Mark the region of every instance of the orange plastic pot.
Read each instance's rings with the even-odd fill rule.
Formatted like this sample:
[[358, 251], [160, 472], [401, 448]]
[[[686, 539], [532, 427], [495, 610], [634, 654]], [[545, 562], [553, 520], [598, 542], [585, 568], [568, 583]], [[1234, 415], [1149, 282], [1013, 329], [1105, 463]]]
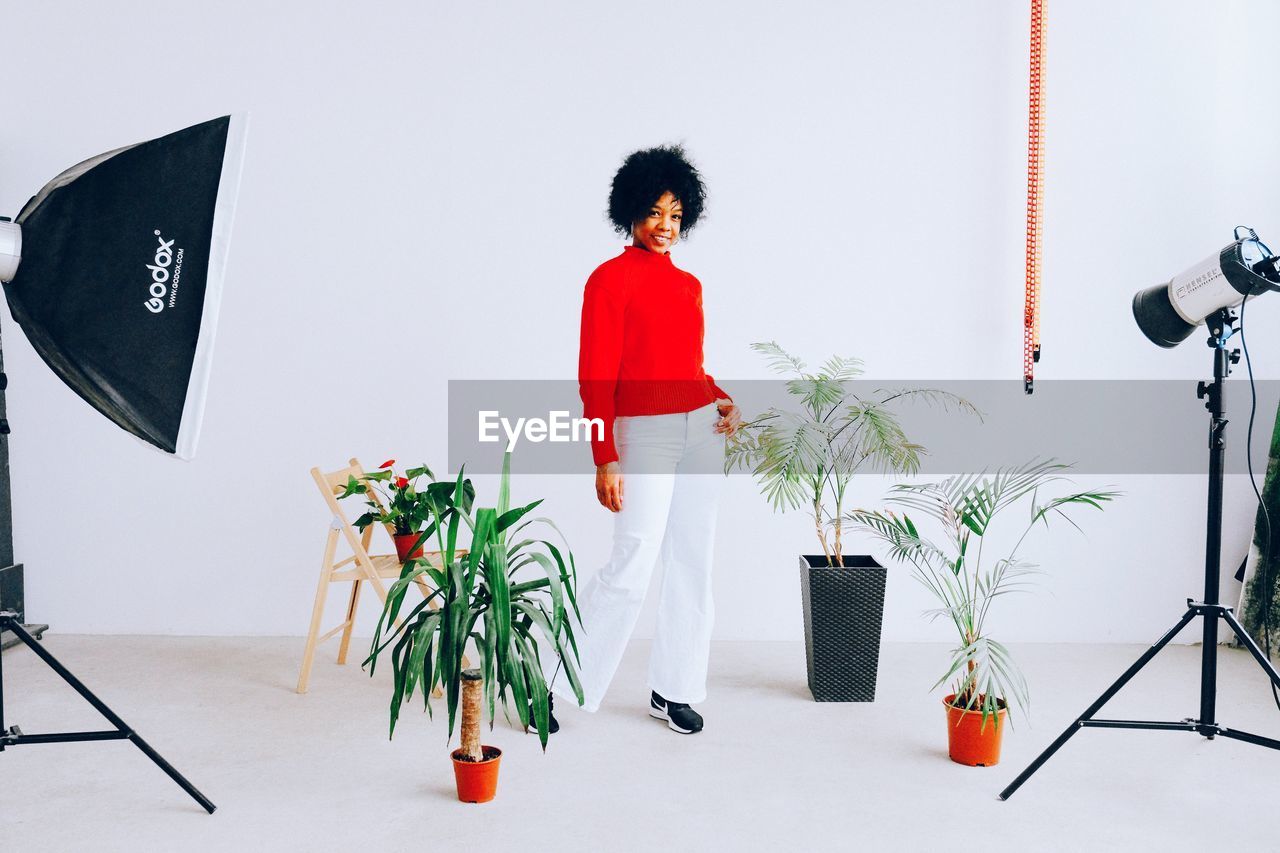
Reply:
[[[402, 562], [412, 558], [421, 558], [423, 555], [423, 546], [419, 545], [417, 548], [413, 548], [414, 544], [421, 537], [421, 533], [412, 533], [408, 534], [394, 534], [393, 539], [395, 543], [398, 559]], [[409, 549], [413, 549], [411, 554]]]
[[461, 760], [462, 750], [455, 750], [451, 755], [453, 760], [458, 798], [461, 802], [475, 803], [488, 802], [494, 799], [497, 786], [500, 760], [502, 753], [497, 747], [483, 745], [482, 750], [485, 760], [478, 762]]
[[1007, 722], [1007, 709], [1002, 706], [994, 716], [988, 715], [984, 725], [982, 712], [978, 708], [967, 710], [951, 705], [955, 698], [953, 694], [943, 698], [947, 713], [949, 754], [952, 761], [969, 766], [995, 766], [999, 760], [1003, 733]]

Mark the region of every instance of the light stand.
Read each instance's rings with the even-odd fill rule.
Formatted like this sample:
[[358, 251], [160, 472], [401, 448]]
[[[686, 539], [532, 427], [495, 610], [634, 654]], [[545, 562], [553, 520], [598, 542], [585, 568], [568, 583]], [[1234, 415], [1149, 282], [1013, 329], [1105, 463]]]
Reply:
[[195, 787], [41, 645], [23, 626], [13, 611], [1, 611], [0, 616], [0, 629], [10, 631], [114, 726], [113, 730], [68, 732], [44, 734], [24, 734], [17, 725], [5, 728], [3, 692], [3, 655], [0, 655], [0, 752], [11, 746], [27, 744], [119, 740], [130, 740], [205, 809], [211, 815], [217, 807]]
[[[0, 635], [7, 633], [29, 648], [114, 726], [114, 730], [41, 734], [24, 734], [17, 725], [6, 727], [4, 713], [3, 653], [0, 651], [0, 754], [8, 747], [26, 744], [118, 740], [130, 740], [204, 808], [211, 815], [217, 807], [196, 788], [42, 646], [40, 642], [22, 623], [18, 613], [0, 607]], [[5, 543], [11, 542], [10, 495], [8, 472], [8, 423], [0, 417], [0, 453], [5, 464], [0, 482], [0, 539]], [[4, 413], [5, 374], [0, 370], [0, 416]]]
[[[14, 564], [12, 533], [12, 516], [8, 444], [0, 440], [0, 611], [8, 610], [16, 611], [19, 622], [24, 621], [24, 567], [20, 564]], [[10, 429], [6, 416], [4, 394], [6, 383], [2, 354], [0, 354], [0, 435], [8, 435]], [[10, 220], [6, 217], [0, 217], [0, 276], [5, 275], [3, 270], [6, 260], [4, 223]], [[15, 635], [0, 630], [0, 651], [21, 642]], [[49, 627], [45, 624], [24, 624], [27, 631], [38, 639]]]
[[[1216, 693], [1218, 621], [1224, 620], [1275, 684], [1280, 687], [1280, 674], [1234, 616], [1233, 609], [1219, 604], [1220, 555], [1225, 444], [1224, 383], [1231, 365], [1239, 360], [1239, 350], [1227, 351], [1227, 342], [1234, 332], [1230, 329], [1237, 316], [1230, 308], [1223, 308], [1206, 319], [1210, 334], [1208, 344], [1214, 351], [1213, 382], [1198, 384], [1197, 397], [1208, 398], [1206, 406], [1211, 416], [1209, 431], [1209, 476], [1204, 595], [1201, 603], [1188, 598], [1188, 608], [1179, 621], [1137, 660], [998, 796], [1002, 801], [1007, 799], [1081, 728], [1095, 728], [1191, 731], [1210, 739], [1220, 736], [1280, 750], [1280, 740], [1228, 728], [1216, 722]], [[1175, 721], [1098, 719], [1093, 716], [1196, 617], [1203, 619], [1199, 717]]]

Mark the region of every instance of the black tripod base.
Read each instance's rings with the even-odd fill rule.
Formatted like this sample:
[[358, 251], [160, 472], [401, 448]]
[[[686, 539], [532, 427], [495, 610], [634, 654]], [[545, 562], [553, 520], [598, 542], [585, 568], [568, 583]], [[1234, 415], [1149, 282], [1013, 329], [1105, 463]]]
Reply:
[[[5, 630], [0, 633], [0, 651], [4, 650], [22, 643], [22, 640], [10, 631]], [[36, 639], [42, 639], [43, 635], [48, 629], [49, 626], [45, 624], [23, 624], [24, 629]]]
[[1280, 749], [1280, 740], [1270, 738], [1228, 728], [1215, 723], [1207, 724], [1191, 719], [1174, 722], [1097, 719], [1077, 720], [1076, 725], [1080, 728], [1136, 729], [1165, 731], [1190, 731], [1209, 739], [1219, 736], [1251, 743], [1275, 749]]
[[1206, 604], [1189, 601], [1187, 611], [1179, 622], [1155, 643], [1016, 778], [999, 795], [999, 800], [1007, 800], [1078, 731], [1085, 728], [1130, 729], [1165, 731], [1189, 731], [1211, 739], [1219, 736], [1269, 748], [1280, 750], [1280, 740], [1228, 728], [1213, 721], [1217, 650], [1215, 644], [1202, 648], [1202, 719], [1185, 719], [1177, 722], [1132, 720], [1098, 719], [1093, 716], [1196, 617], [1224, 620], [1276, 685], [1280, 688], [1280, 675], [1261, 650], [1236, 619], [1231, 608], [1216, 604]]
[[3, 696], [3, 669], [0, 663], [0, 753], [8, 747], [27, 744], [123, 740], [131, 741], [211, 815], [217, 807], [196, 788], [44, 648], [16, 619], [16, 612], [2, 611], [0, 615], [0, 629], [10, 631], [114, 726], [112, 730], [39, 734], [24, 734], [16, 725], [4, 729]]

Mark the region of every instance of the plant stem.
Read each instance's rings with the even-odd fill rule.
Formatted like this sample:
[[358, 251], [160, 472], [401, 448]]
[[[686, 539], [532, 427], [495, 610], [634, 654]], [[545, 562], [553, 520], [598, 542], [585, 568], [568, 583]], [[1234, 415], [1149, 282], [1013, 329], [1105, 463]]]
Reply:
[[978, 597], [978, 586], [979, 576], [982, 566], [983, 549], [986, 539], [985, 534], [988, 528], [984, 526], [984, 535], [978, 537], [978, 550], [976, 563], [969, 567], [973, 577], [973, 591], [970, 606], [970, 619], [975, 635], [981, 634], [981, 620], [975, 607]]
[[462, 696], [461, 749], [467, 759], [478, 762], [483, 760], [483, 754], [480, 742], [482, 691], [482, 675], [478, 669], [469, 669], [462, 672]]
[[814, 516], [816, 533], [822, 545], [823, 551], [827, 561], [827, 566], [833, 566], [832, 554], [829, 548], [825, 533], [822, 525], [821, 510], [821, 495], [820, 493], [815, 497], [814, 504]]
[[834, 520], [834, 540], [836, 565], [843, 568], [842, 524], [844, 485], [837, 476], [836, 487], [836, 510]]

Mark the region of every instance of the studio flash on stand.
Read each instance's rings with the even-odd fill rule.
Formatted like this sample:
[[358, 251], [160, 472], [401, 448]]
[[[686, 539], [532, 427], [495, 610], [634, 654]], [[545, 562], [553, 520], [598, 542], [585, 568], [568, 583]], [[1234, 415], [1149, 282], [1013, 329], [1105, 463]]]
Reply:
[[[1248, 347], [1244, 339], [1243, 317], [1247, 299], [1280, 288], [1280, 257], [1274, 256], [1251, 228], [1237, 227], [1231, 244], [1167, 282], [1138, 292], [1133, 299], [1133, 312], [1139, 328], [1155, 344], [1169, 349], [1186, 339], [1202, 324], [1208, 328], [1207, 344], [1213, 352], [1213, 381], [1197, 383], [1197, 397], [1204, 400], [1210, 416], [1208, 435], [1209, 465], [1203, 599], [1188, 599], [1182, 618], [1146, 651], [1052, 743], [998, 795], [1005, 801], [1075, 734], [1085, 728], [1126, 729], [1193, 732], [1209, 740], [1222, 737], [1280, 750], [1280, 740], [1227, 727], [1216, 720], [1218, 622], [1224, 622], [1267, 674], [1274, 691], [1280, 688], [1280, 674], [1269, 659], [1269, 650], [1262, 650], [1235, 616], [1232, 608], [1219, 603], [1225, 447], [1225, 381], [1241, 352], [1227, 345], [1238, 332], [1248, 360]], [[1095, 715], [1180, 632], [1196, 619], [1201, 619], [1201, 656], [1198, 715], [1177, 720], [1102, 719]]]

